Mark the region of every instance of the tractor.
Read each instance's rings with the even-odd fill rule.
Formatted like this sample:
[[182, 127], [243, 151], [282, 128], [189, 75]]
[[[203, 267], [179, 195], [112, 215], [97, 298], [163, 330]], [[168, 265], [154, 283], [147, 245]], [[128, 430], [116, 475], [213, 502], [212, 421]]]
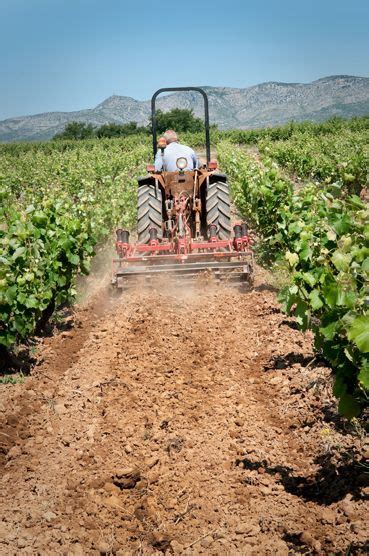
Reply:
[[249, 285], [252, 280], [252, 257], [251, 242], [245, 223], [235, 223], [232, 227], [230, 195], [226, 175], [219, 172], [216, 160], [210, 159], [210, 137], [208, 97], [203, 89], [196, 87], [177, 87], [160, 89], [155, 92], [151, 100], [151, 109], [154, 158], [159, 147], [163, 156], [165, 145], [161, 140], [157, 141], [156, 102], [158, 95], [165, 92], [184, 91], [195, 91], [201, 94], [204, 99], [206, 163], [192, 170], [186, 170], [187, 160], [181, 157], [176, 162], [178, 172], [156, 171], [154, 165], [147, 165], [147, 176], [138, 179], [137, 241], [131, 243], [129, 230], [117, 229], [116, 234], [116, 247], [117, 257], [113, 261], [113, 271], [112, 284], [119, 289], [125, 289], [139, 280], [151, 284], [161, 275], [165, 280], [192, 280], [201, 275], [211, 276], [216, 282], [223, 281], [234, 284]]

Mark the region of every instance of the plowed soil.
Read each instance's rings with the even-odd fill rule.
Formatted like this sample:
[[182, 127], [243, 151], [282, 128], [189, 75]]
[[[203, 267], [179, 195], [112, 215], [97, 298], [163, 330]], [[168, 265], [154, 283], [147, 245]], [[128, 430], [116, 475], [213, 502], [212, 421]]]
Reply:
[[273, 290], [260, 276], [253, 290], [246, 293], [203, 285], [193, 291], [135, 291], [114, 300], [106, 300], [102, 289], [87, 304], [76, 308], [71, 329], [41, 340], [37, 352], [38, 363], [23, 384], [1, 386], [1, 416], [0, 453], [2, 462], [0, 542], [0, 554], [260, 554], [366, 554], [368, 494], [367, 471], [364, 461], [369, 449], [359, 425], [346, 424], [337, 417], [336, 405], [331, 396], [330, 371], [313, 355], [310, 336], [297, 331], [294, 321], [281, 313]]

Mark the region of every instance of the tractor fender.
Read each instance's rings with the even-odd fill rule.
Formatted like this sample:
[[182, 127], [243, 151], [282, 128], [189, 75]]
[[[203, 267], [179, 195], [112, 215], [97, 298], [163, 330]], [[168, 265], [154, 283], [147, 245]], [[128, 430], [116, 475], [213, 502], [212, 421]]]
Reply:
[[155, 174], [150, 174], [144, 177], [142, 177], [138, 178], [138, 187], [140, 187], [146, 185], [151, 185], [155, 187], [161, 186], [162, 189], [165, 190], [165, 182], [163, 178], [163, 175], [159, 173], [153, 173]]
[[208, 176], [210, 184], [211, 183], [218, 182], [226, 183], [227, 181], [227, 177], [225, 174], [219, 173], [212, 173]]
[[138, 178], [138, 187], [140, 187], [144, 185], [151, 185], [155, 186], [155, 178], [151, 175], [146, 175], [148, 176]]

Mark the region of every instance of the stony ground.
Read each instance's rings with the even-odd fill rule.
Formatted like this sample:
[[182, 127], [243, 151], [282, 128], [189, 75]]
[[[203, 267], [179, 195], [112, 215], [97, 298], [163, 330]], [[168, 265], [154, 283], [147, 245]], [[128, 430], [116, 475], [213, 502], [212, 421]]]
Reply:
[[295, 323], [280, 312], [272, 289], [260, 277], [254, 290], [243, 294], [231, 289], [214, 289], [206, 285], [192, 291], [137, 291], [115, 300], [106, 300], [102, 289], [86, 304], [75, 309], [70, 329], [41, 340], [36, 353], [37, 364], [23, 384], [0, 386], [0, 453], [1, 459], [0, 554], [256, 554], [363, 554], [367, 552], [368, 466], [363, 462], [369, 451], [360, 425], [346, 424], [337, 417], [335, 404], [330, 395], [330, 371], [312, 355], [311, 337], [296, 330]]

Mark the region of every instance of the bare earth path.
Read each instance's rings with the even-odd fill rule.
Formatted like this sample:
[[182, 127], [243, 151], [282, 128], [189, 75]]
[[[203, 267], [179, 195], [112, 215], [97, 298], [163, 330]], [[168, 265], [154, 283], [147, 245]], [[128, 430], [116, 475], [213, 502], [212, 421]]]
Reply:
[[312, 358], [311, 339], [294, 328], [293, 322], [279, 312], [274, 293], [260, 283], [254, 291], [244, 294], [228, 289], [204, 289], [176, 294], [138, 291], [114, 301], [113, 306], [105, 307], [100, 294], [86, 307], [76, 311], [74, 329], [43, 341], [39, 364], [23, 385], [2, 387], [0, 453], [2, 457], [0, 543], [0, 554], [266, 554], [345, 554], [364, 554], [367, 549], [365, 524], [368, 492], [366, 468], [358, 464], [369, 450], [360, 434], [349, 434], [335, 417], [334, 406], [329, 396], [329, 370]]

